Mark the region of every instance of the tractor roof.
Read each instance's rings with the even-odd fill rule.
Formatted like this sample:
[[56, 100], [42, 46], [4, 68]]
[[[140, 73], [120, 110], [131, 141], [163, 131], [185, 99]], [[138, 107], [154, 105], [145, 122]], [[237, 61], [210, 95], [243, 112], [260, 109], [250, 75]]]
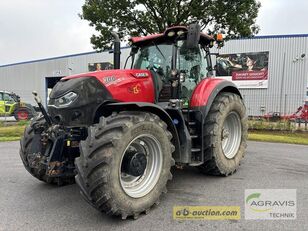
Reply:
[[[153, 42], [158, 43], [163, 42], [167, 40], [172, 40], [172, 37], [169, 37], [168, 34], [169, 33], [173, 31], [175, 34], [176, 36], [177, 32], [182, 31], [186, 33], [188, 30], [189, 29], [185, 26], [175, 26], [173, 27], [168, 28], [163, 32], [165, 33], [154, 34], [146, 36], [140, 37], [134, 37], [130, 38], [130, 42], [131, 41], [133, 45], [139, 46], [143, 46], [149, 44]], [[213, 37], [204, 33], [200, 33], [200, 44], [209, 44], [210, 42], [215, 40]]]
[[6, 91], [2, 91], [1, 89], [0, 93], [13, 94], [12, 92]]

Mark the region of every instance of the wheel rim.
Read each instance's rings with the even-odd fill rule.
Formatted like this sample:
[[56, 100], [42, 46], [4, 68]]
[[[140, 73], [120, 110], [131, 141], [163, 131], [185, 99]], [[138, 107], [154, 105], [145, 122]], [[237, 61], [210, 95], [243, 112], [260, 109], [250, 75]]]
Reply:
[[28, 118], [28, 113], [25, 111], [18, 111], [17, 116], [18, 114], [18, 119], [21, 120], [27, 120]]
[[225, 156], [229, 159], [233, 158], [237, 153], [239, 149], [241, 141], [242, 131], [241, 121], [239, 116], [236, 112], [232, 111], [234, 112], [229, 113], [224, 122], [222, 131], [221, 136], [222, 144], [222, 148]]
[[[152, 135], [148, 134], [143, 134], [133, 139], [126, 148], [123, 154], [122, 153], [121, 164], [119, 170], [120, 181], [122, 188], [129, 197], [138, 198], [142, 197], [146, 195], [154, 188], [157, 183], [160, 176], [161, 171], [163, 163], [163, 157], [161, 145], [159, 141]], [[122, 171], [123, 157], [132, 151], [144, 153], [146, 157], [147, 161], [146, 167], [142, 175], [136, 177], [128, 174]]]

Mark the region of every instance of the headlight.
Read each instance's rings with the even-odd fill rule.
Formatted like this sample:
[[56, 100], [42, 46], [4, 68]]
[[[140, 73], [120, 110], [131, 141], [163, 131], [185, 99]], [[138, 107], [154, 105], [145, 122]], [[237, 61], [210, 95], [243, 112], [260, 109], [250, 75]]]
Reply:
[[54, 100], [54, 106], [56, 107], [63, 108], [61, 107], [66, 107], [73, 103], [77, 98], [78, 96], [77, 94], [73, 92], [70, 92], [61, 97]]

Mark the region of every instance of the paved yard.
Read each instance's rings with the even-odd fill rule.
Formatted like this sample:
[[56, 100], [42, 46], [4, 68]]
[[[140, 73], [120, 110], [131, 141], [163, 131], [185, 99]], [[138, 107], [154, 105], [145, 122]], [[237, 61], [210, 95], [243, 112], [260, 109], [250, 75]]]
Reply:
[[[50, 186], [35, 179], [24, 169], [18, 154], [19, 142], [0, 143], [0, 230], [161, 230], [280, 230], [308, 230], [308, 146], [252, 142], [248, 143], [248, 151], [244, 163], [235, 175], [228, 177], [212, 177], [203, 175], [193, 168], [182, 170], [174, 170], [174, 180], [168, 185], [169, 193], [162, 198], [160, 205], [153, 208], [149, 214], [141, 216], [138, 220], [122, 220], [110, 217], [97, 211], [86, 203], [79, 194], [77, 185], [61, 187]], [[245, 220], [244, 213], [244, 190], [250, 188], [284, 188], [297, 189], [297, 219], [290, 221], [277, 221]], [[241, 206], [242, 219], [237, 221], [208, 221], [204, 220], [194, 221], [176, 221], [172, 219], [172, 208], [176, 205], [224, 205]]]

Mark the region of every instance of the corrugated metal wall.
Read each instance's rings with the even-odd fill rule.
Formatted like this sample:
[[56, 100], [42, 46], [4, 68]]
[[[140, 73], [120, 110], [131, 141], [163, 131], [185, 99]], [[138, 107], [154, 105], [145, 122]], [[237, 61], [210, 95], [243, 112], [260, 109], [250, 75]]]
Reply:
[[[265, 113], [270, 112], [292, 113], [302, 104], [305, 97], [305, 91], [308, 81], [307, 67], [308, 63], [308, 37], [304, 35], [302, 36], [291, 36], [275, 38], [271, 37], [264, 37], [249, 39], [233, 40], [226, 42], [225, 46], [219, 51], [222, 54], [269, 51], [269, 85], [268, 89], [241, 89], [244, 98], [246, 103], [249, 115], [261, 115], [261, 107], [265, 107]], [[10, 65], [0, 67], [0, 90], [13, 91], [20, 95], [24, 101], [34, 103], [31, 93], [34, 90], [38, 91], [43, 98], [46, 94], [45, 77], [51, 77], [64, 76], [88, 71], [88, 63], [112, 61], [112, 54], [105, 52], [103, 53], [90, 53], [70, 56], [22, 64]], [[129, 49], [122, 49], [121, 65], [123, 66], [130, 51]], [[305, 58], [301, 59], [299, 55], [306, 54]], [[298, 60], [294, 61], [298, 56]]]
[[[265, 113], [272, 112], [280, 112], [283, 114], [287, 114], [295, 112], [298, 107], [303, 104], [305, 97], [305, 91], [308, 81], [307, 64], [308, 66], [308, 51], [307, 49], [308, 37], [304, 36], [300, 37], [294, 36], [285, 36], [287, 37], [272, 38], [268, 37], [248, 39], [233, 40], [226, 42], [225, 46], [220, 51], [221, 54], [269, 51], [269, 85], [267, 89], [239, 89], [244, 96], [249, 116], [250, 115], [258, 115], [262, 114], [261, 107], [265, 107]], [[306, 54], [306, 57], [300, 58], [301, 54]]]

